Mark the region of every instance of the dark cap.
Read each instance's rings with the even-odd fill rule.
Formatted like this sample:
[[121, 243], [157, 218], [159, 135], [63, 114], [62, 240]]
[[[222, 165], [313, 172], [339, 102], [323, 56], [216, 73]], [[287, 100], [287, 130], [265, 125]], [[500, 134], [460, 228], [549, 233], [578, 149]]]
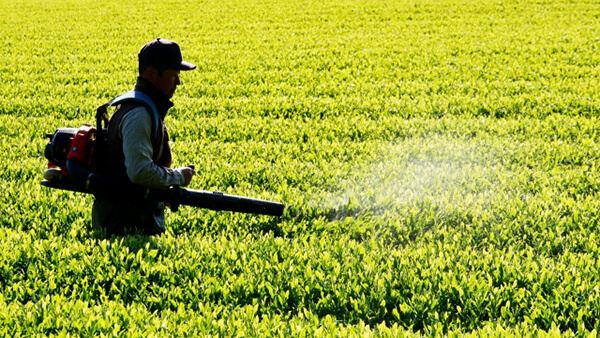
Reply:
[[196, 65], [183, 61], [180, 47], [174, 41], [158, 38], [146, 44], [140, 51], [138, 55], [139, 65], [140, 71], [141, 71], [149, 66], [152, 66], [158, 69], [165, 69], [170, 68], [178, 70], [191, 70], [196, 68]]

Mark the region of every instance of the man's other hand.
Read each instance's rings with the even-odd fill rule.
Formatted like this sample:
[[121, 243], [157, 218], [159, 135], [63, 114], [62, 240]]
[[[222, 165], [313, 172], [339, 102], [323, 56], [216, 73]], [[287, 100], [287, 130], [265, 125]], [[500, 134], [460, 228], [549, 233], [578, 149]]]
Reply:
[[196, 173], [194, 169], [190, 167], [184, 167], [176, 169], [179, 171], [183, 174], [184, 178], [184, 184], [183, 182], [182, 186], [188, 186], [191, 181], [192, 178], [195, 174]]

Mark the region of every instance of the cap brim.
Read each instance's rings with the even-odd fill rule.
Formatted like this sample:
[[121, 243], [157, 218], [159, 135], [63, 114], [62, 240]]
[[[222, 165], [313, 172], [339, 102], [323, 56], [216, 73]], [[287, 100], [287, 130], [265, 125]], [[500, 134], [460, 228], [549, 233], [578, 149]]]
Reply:
[[192, 70], [196, 68], [196, 65], [193, 64], [185, 61], [180, 61], [182, 62], [178, 62], [171, 65], [168, 67], [170, 68], [178, 70]]

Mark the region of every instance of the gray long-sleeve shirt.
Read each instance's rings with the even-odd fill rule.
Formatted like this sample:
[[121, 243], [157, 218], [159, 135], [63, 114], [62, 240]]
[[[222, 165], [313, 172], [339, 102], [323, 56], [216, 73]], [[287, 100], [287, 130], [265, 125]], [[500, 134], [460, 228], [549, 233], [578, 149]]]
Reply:
[[123, 142], [123, 151], [125, 159], [125, 165], [128, 177], [132, 183], [154, 188], [160, 189], [175, 185], [182, 185], [184, 182], [184, 177], [180, 170], [167, 168], [156, 165], [152, 160], [153, 148], [151, 141], [151, 133], [152, 123], [150, 115], [146, 108], [142, 106], [132, 110], [125, 114], [119, 126], [119, 136]]

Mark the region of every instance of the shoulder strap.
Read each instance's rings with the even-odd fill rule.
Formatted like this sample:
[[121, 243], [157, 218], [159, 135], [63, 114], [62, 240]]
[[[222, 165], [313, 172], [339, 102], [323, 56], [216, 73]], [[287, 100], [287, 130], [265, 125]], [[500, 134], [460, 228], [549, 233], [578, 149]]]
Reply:
[[114, 106], [125, 103], [129, 103], [134, 102], [139, 103], [145, 106], [149, 111], [151, 115], [152, 121], [152, 130], [151, 139], [156, 140], [158, 136], [159, 118], [159, 114], [157, 109], [154, 103], [150, 97], [146, 94], [142, 92], [138, 91], [132, 90], [121, 95], [109, 102], [107, 106]]

